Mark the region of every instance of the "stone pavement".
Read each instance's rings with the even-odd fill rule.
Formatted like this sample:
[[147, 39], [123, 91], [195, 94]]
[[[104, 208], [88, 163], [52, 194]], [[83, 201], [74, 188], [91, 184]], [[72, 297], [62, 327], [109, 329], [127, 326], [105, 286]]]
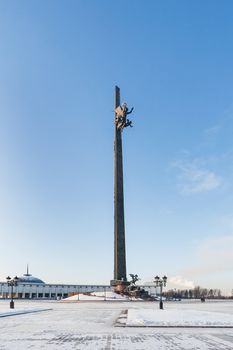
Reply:
[[[50, 302], [16, 301], [16, 307], [48, 307], [54, 309], [40, 313], [20, 315], [10, 317], [0, 318], [0, 350], [24, 350], [28, 349], [35, 350], [39, 349], [52, 350], [101, 350], [154, 350], [228, 350], [233, 349], [233, 333], [231, 329], [177, 328], [139, 328], [115, 327], [115, 322], [123, 310], [131, 308], [148, 308], [157, 307], [157, 305], [152, 303], [126, 303], [122, 302], [110, 303], [106, 302], [86, 303], [68, 303]], [[177, 304], [167, 304], [166, 307], [170, 308], [177, 307], [184, 309], [190, 308], [198, 310], [211, 310], [215, 312], [233, 313], [233, 303], [216, 303], [201, 305], [200, 303], [192, 304], [179, 303]], [[8, 302], [0, 301], [0, 310], [8, 304]]]
[[153, 349], [160, 350], [195, 350], [201, 349], [204, 350], [227, 350], [233, 349], [233, 335], [227, 334], [208, 334], [197, 333], [193, 334], [173, 333], [172, 332], [168, 333], [158, 332], [156, 330], [152, 333], [146, 334], [143, 331], [136, 334], [122, 334], [118, 333], [106, 334], [95, 334], [91, 333], [86, 335], [82, 334], [66, 333], [54, 337], [48, 332], [46, 335], [46, 331], [42, 334], [37, 336], [33, 335], [22, 338], [14, 337], [13, 334], [10, 341], [7, 345], [1, 344], [0, 347], [1, 350], [36, 349], [77, 349], [96, 350], [100, 349], [107, 350], [130, 350], [128, 349], [141, 350]]

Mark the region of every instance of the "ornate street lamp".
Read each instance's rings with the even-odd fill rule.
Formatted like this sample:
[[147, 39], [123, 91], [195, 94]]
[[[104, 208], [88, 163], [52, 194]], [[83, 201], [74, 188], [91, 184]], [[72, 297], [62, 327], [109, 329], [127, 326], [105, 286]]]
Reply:
[[11, 287], [11, 295], [10, 308], [13, 309], [14, 309], [13, 291], [13, 287], [18, 285], [18, 281], [19, 279], [16, 275], [13, 279], [9, 276], [6, 278], [8, 286]]
[[155, 281], [154, 281], [156, 285], [156, 287], [160, 287], [160, 304], [159, 302], [160, 309], [163, 309], [162, 293], [163, 285], [165, 288], [167, 281], [167, 277], [165, 276], [161, 278], [158, 276], [156, 276], [155, 279]]

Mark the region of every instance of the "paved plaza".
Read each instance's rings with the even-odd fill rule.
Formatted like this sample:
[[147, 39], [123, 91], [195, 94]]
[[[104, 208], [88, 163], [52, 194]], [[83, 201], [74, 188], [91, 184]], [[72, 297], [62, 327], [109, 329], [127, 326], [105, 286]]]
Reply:
[[[88, 349], [93, 350], [97, 349], [115, 350], [132, 349], [139, 350], [156, 349], [160, 350], [179, 349], [185, 350], [194, 349], [233, 349], [233, 328], [172, 328], [166, 327], [162, 328], [136, 327], [117, 327], [116, 322], [120, 315], [129, 310], [158, 308], [158, 302], [79, 302], [35, 301], [15, 301], [15, 307], [19, 309], [53, 309], [34, 313], [30, 313], [5, 317], [0, 317], [0, 350], [40, 349]], [[203, 303], [197, 302], [166, 302], [164, 312], [171, 309], [206, 311], [229, 315], [233, 315], [233, 302], [209, 302]], [[8, 307], [10, 301], [2, 300], [0, 304], [0, 312]]]

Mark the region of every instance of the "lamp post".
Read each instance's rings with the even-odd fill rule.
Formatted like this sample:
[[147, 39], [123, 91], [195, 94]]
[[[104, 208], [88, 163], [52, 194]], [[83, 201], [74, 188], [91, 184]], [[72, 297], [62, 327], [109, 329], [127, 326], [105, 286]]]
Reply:
[[167, 277], [165, 276], [161, 278], [158, 276], [156, 276], [155, 279], [155, 281], [154, 281], [156, 285], [156, 287], [160, 287], [160, 299], [159, 308], [162, 309], [163, 309], [162, 293], [163, 285], [165, 288], [167, 281]]
[[16, 276], [13, 278], [12, 278], [9, 276], [6, 278], [8, 286], [11, 287], [11, 295], [10, 308], [13, 309], [14, 309], [13, 291], [13, 287], [18, 285], [18, 280], [20, 279]]

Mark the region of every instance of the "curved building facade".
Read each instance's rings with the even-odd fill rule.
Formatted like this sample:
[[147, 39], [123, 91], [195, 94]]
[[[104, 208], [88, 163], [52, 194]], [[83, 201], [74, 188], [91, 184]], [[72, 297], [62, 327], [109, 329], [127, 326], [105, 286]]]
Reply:
[[[108, 285], [78, 285], [56, 284], [48, 284], [39, 278], [34, 276], [30, 274], [27, 266], [27, 272], [23, 276], [19, 277], [17, 286], [13, 287], [13, 294], [14, 298], [23, 299], [61, 299], [79, 293], [91, 292], [96, 291], [106, 291], [112, 288]], [[0, 298], [10, 298], [11, 294], [11, 287], [8, 286], [7, 282], [0, 282]]]
[[[14, 298], [23, 299], [60, 299], [64, 298], [80, 293], [96, 292], [109, 291], [112, 289], [110, 285], [91, 285], [57, 284], [48, 284], [39, 278], [29, 274], [27, 267], [27, 273], [20, 277], [19, 276], [18, 285], [13, 288], [13, 294]], [[11, 298], [11, 287], [5, 282], [0, 282], [0, 298]], [[150, 293], [154, 292], [155, 286], [141, 286]]]

